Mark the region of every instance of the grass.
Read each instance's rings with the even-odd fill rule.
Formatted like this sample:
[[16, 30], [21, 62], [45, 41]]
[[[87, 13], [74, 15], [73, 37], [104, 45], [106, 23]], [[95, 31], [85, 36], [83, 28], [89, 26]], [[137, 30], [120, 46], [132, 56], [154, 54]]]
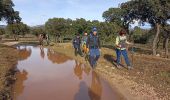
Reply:
[[14, 70], [18, 60], [17, 50], [14, 48], [0, 44], [0, 99], [2, 100], [6, 100], [11, 98], [11, 93], [12, 91], [11, 92], [12, 87], [11, 87], [14, 81]]

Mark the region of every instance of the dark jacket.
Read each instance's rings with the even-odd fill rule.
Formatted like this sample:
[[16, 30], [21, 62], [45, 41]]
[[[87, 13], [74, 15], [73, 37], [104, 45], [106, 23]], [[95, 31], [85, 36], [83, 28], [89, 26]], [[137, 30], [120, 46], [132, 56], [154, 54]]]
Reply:
[[98, 49], [101, 47], [100, 44], [100, 40], [98, 35], [96, 35], [96, 36], [91, 33], [87, 40], [87, 42], [86, 46], [91, 49], [93, 48]]
[[76, 48], [80, 47], [81, 43], [81, 38], [79, 38], [81, 37], [77, 38], [77, 35], [73, 40], [73, 44], [74, 48]]

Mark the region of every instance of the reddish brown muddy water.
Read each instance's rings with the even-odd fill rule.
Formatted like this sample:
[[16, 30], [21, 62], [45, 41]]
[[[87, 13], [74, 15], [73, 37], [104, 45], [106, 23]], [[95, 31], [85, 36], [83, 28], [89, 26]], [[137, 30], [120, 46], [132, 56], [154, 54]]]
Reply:
[[17, 80], [14, 86], [14, 94], [13, 96], [14, 100], [124, 100], [125, 98], [116, 91], [110, 86], [108, 82], [103, 79], [90, 68], [90, 67], [76, 61], [68, 57], [61, 54], [57, 53], [52, 50], [45, 48], [41, 48], [37, 46], [16, 46], [19, 51], [20, 58], [18, 63], [17, 68], [19, 71], [16, 76], [17, 76]]

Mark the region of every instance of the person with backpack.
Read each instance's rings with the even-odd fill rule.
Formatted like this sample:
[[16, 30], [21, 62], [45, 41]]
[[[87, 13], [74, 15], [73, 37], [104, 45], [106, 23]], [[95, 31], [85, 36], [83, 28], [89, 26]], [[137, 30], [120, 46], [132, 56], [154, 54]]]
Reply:
[[78, 53], [81, 57], [82, 56], [81, 47], [80, 48], [81, 44], [81, 39], [80, 34], [76, 34], [76, 36], [73, 40], [73, 46], [75, 50], [75, 55], [76, 57]]
[[100, 56], [100, 40], [98, 35], [97, 34], [97, 28], [94, 27], [92, 30], [92, 32], [88, 38], [87, 41], [86, 45], [89, 49], [89, 54], [90, 52], [89, 58], [91, 67], [93, 68], [97, 66], [97, 62]]
[[86, 46], [87, 41], [88, 37], [88, 33], [86, 32], [84, 32], [84, 34], [82, 38], [82, 52], [85, 57], [86, 62], [88, 60], [88, 56], [89, 50]]
[[120, 61], [121, 55], [123, 55], [125, 61], [129, 70], [134, 68], [132, 67], [130, 62], [129, 59], [127, 51], [127, 45], [131, 45], [132, 44], [127, 41], [126, 31], [122, 29], [119, 33], [119, 34], [116, 38], [116, 44], [115, 42], [116, 46], [116, 52], [117, 58], [116, 62], [117, 64], [117, 68], [121, 68], [120, 64], [121, 66]]

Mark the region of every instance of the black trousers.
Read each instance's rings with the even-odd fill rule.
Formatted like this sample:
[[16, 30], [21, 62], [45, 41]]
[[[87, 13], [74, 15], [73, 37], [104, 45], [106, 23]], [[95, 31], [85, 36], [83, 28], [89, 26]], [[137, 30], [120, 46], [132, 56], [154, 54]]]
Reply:
[[76, 47], [78, 48], [75, 48], [75, 55], [76, 57], [79, 53], [80, 56], [82, 56], [82, 52], [80, 47]]

